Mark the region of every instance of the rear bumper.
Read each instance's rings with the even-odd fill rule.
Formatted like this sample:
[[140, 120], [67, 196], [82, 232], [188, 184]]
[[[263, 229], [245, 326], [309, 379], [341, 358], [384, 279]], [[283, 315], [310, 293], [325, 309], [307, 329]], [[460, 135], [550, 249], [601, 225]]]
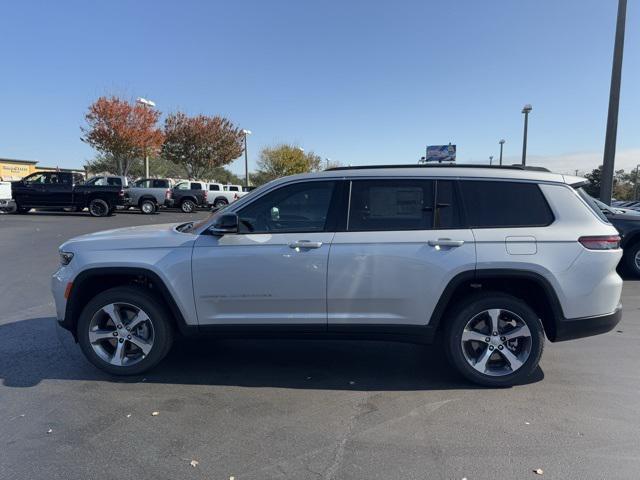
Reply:
[[611, 331], [620, 321], [622, 317], [622, 306], [620, 303], [613, 313], [604, 315], [571, 319], [563, 319], [557, 322], [556, 329], [555, 342], [564, 341], [601, 334]]

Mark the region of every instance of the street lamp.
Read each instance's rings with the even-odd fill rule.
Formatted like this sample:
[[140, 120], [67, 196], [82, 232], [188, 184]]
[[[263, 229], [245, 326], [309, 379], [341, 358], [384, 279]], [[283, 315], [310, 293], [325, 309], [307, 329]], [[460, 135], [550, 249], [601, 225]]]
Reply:
[[490, 163], [490, 167], [492, 164], [493, 156], [489, 156]]
[[503, 156], [503, 147], [505, 143], [505, 140], [503, 139], [502, 138], [499, 142], [500, 146], [500, 150], [499, 165], [502, 166]]
[[524, 115], [524, 133], [523, 140], [522, 161], [522, 165], [525, 166], [526, 164], [526, 155], [527, 143], [528, 121], [528, 114], [532, 111], [532, 107], [530, 104], [526, 104], [523, 108], [522, 112]]
[[247, 136], [253, 133], [249, 130], [243, 128], [242, 132], [244, 135], [244, 145], [245, 167], [245, 186], [249, 188], [249, 182], [248, 163], [247, 142]]
[[[150, 173], [149, 170], [149, 161], [146, 148], [146, 143], [143, 148], [144, 156], [144, 164], [145, 178], [149, 178]], [[153, 101], [140, 97], [136, 100], [138, 104], [140, 104], [153, 109], [156, 105]]]

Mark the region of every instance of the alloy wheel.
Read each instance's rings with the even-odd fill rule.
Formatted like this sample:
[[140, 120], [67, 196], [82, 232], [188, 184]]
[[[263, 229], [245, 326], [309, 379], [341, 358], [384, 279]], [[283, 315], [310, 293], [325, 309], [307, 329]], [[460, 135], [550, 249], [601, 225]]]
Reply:
[[151, 352], [154, 342], [154, 330], [153, 325], [149, 317], [143, 310], [136, 306], [128, 303], [111, 303], [103, 307], [94, 314], [89, 325], [89, 343], [96, 354], [104, 361], [115, 366], [129, 366], [134, 365], [142, 360]]
[[472, 317], [466, 324], [462, 334], [461, 345], [464, 357], [470, 366], [481, 374], [495, 377], [507, 375], [515, 372], [526, 362], [530, 355], [532, 346], [532, 335], [528, 326], [518, 314], [506, 309], [489, 309], [481, 312]]

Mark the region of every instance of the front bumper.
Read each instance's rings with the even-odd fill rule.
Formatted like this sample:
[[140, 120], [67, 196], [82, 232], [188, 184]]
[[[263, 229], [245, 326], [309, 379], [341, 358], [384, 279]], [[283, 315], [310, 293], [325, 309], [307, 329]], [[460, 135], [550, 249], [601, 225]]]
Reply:
[[555, 342], [564, 341], [601, 334], [611, 331], [620, 321], [622, 317], [622, 306], [620, 303], [614, 312], [606, 315], [569, 319], [563, 319], [557, 322], [556, 329]]

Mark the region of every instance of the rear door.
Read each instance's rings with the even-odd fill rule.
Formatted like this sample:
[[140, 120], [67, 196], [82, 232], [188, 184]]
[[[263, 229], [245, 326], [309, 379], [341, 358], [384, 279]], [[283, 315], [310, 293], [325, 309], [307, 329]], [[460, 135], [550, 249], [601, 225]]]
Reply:
[[474, 270], [476, 257], [474, 237], [470, 229], [465, 227], [455, 181], [449, 180], [415, 179], [400, 178], [396, 179], [359, 179], [351, 182], [348, 218], [346, 231], [336, 233], [329, 256], [327, 303], [329, 330], [340, 330], [353, 325], [368, 325], [400, 327], [410, 325], [426, 325], [446, 285], [457, 273]]

